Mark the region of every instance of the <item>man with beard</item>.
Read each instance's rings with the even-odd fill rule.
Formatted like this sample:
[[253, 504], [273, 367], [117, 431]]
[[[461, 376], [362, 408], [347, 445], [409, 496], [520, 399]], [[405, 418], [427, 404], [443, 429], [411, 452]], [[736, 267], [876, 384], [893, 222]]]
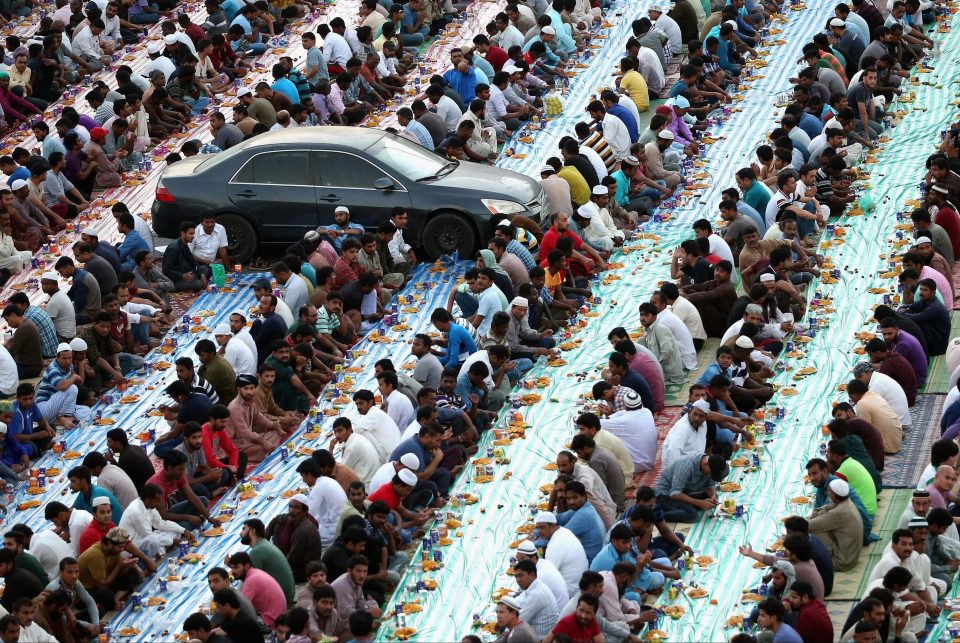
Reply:
[[288, 603], [293, 601], [295, 594], [295, 583], [293, 572], [282, 551], [268, 539], [263, 522], [255, 518], [244, 521], [240, 534], [240, 543], [250, 547], [249, 554], [251, 563], [254, 568], [264, 571], [279, 584]]
[[228, 563], [232, 576], [242, 582], [241, 591], [250, 601], [267, 626], [272, 629], [277, 618], [286, 611], [287, 600], [283, 590], [277, 581], [267, 573], [253, 567], [250, 555], [245, 552], [239, 552], [229, 556]]
[[293, 573], [294, 580], [299, 583], [308, 581], [307, 565], [312, 561], [319, 561], [321, 556], [321, 545], [317, 522], [309, 513], [306, 495], [298, 494], [289, 500], [288, 514], [279, 514], [268, 525], [265, 534], [284, 555]]
[[236, 378], [237, 396], [230, 403], [228, 407], [230, 414], [226, 429], [236, 448], [247, 454], [249, 461], [259, 462], [280, 445], [287, 435], [278, 421], [269, 418], [260, 411], [256, 404], [255, 399], [258, 381], [255, 375], [241, 375]]

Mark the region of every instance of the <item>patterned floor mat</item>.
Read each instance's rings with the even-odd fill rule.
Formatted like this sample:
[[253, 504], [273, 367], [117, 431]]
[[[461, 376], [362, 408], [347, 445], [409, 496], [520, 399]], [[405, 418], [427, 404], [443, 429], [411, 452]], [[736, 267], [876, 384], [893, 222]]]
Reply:
[[662, 468], [661, 455], [662, 444], [666, 436], [670, 429], [680, 417], [681, 407], [674, 406], [667, 408], [656, 416], [655, 424], [657, 429], [658, 437], [658, 446], [654, 469], [648, 472], [634, 476], [634, 480], [637, 486], [653, 486]]
[[918, 395], [915, 406], [911, 410], [913, 421], [912, 428], [905, 436], [900, 453], [885, 456], [885, 466], [881, 476], [884, 488], [912, 488], [923, 469], [928, 464], [931, 445], [939, 438], [939, 422], [946, 396], [942, 395]]

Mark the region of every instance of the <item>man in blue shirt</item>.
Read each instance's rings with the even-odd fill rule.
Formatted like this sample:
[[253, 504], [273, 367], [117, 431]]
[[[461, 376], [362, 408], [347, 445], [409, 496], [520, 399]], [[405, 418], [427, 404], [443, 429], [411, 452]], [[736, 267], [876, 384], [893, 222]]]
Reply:
[[[617, 563], [624, 562], [637, 565], [637, 556], [632, 547], [634, 532], [627, 525], [618, 523], [612, 528], [608, 544], [604, 546], [590, 564], [590, 570], [599, 572], [612, 570]], [[625, 594], [625, 598], [632, 600], [640, 600], [640, 595], [646, 592], [657, 592], [664, 586], [665, 578], [663, 573], [651, 569], [650, 560], [640, 568], [634, 581]], [[657, 560], [658, 564], [664, 564], [670, 568], [670, 560], [665, 558]], [[649, 523], [648, 529], [652, 529], [652, 519]]]
[[275, 91], [279, 91], [290, 99], [292, 105], [296, 105], [300, 103], [300, 95], [295, 84], [287, 78], [287, 71], [281, 63], [275, 63], [272, 68], [272, 76], [274, 81], [270, 88]]
[[639, 138], [639, 130], [637, 122], [632, 113], [626, 108], [619, 104], [619, 98], [615, 91], [607, 90], [602, 93], [602, 98], [606, 112], [615, 116], [623, 122], [629, 134], [631, 143], [636, 143]]
[[87, 406], [77, 405], [78, 385], [82, 384], [82, 379], [74, 372], [72, 351], [69, 344], [61, 343], [56, 347], [56, 357], [45, 370], [35, 395], [37, 407], [48, 422], [56, 421], [60, 426], [74, 427], [74, 417], [83, 420], [89, 418], [90, 410]]
[[[16, 393], [16, 399], [12, 407], [12, 417], [8, 424], [8, 439], [16, 439], [27, 451], [33, 460], [46, 449], [55, 433], [36, 402], [35, 389], [31, 383], [23, 383], [18, 386]], [[38, 427], [34, 432], [34, 425]]]
[[545, 48], [542, 58], [550, 67], [562, 66], [562, 59], [554, 52], [554, 48], [557, 44], [555, 40], [556, 30], [553, 26], [548, 25], [542, 27], [539, 35], [535, 36], [526, 42], [522, 49], [522, 53], [527, 53], [535, 42], [541, 42]]
[[402, 31], [401, 36], [403, 46], [419, 47], [424, 41], [429, 34], [429, 25], [425, 24], [426, 15], [423, 11], [423, 0], [409, 0], [403, 7], [403, 16], [401, 22]]
[[225, 1], [219, 5], [228, 21], [232, 22], [244, 5], [243, 0], [223, 0]]
[[455, 90], [461, 97], [464, 102], [468, 104], [476, 98], [476, 88], [477, 80], [473, 68], [464, 58], [463, 51], [459, 48], [453, 48], [450, 53], [452, 68], [446, 71], [442, 76], [445, 83]]
[[446, 340], [434, 340], [438, 343], [446, 342], [447, 348], [446, 352], [437, 355], [442, 365], [446, 368], [456, 368], [472, 354], [477, 351], [477, 346], [470, 333], [460, 325], [453, 323], [452, 317], [448, 311], [442, 308], [438, 308], [431, 314], [431, 321], [437, 330], [446, 335]]
[[406, 106], [397, 111], [397, 119], [399, 124], [416, 137], [420, 145], [429, 150], [434, 150], [433, 138], [424, 125], [415, 120], [412, 110]]
[[83, 510], [93, 513], [93, 500], [98, 497], [105, 497], [109, 499], [112, 511], [113, 522], [118, 524], [123, 514], [123, 510], [117, 498], [110, 492], [92, 483], [92, 475], [90, 469], [82, 465], [69, 470], [68, 475], [70, 490], [78, 494], [74, 503], [74, 508]]
[[565, 496], [569, 510], [556, 514], [558, 524], [565, 527], [575, 534], [583, 545], [588, 561], [592, 561], [596, 557], [603, 545], [603, 538], [604, 528], [602, 520], [593, 505], [587, 502], [587, 495], [585, 487], [581, 482], [575, 480], [567, 483], [566, 487]]
[[339, 254], [341, 251], [341, 244], [346, 235], [350, 235], [357, 239], [365, 232], [364, 227], [358, 224], [355, 224], [350, 221], [350, 210], [345, 206], [338, 206], [334, 212], [334, 217], [335, 223], [331, 225], [320, 226], [317, 231], [322, 235], [327, 236], [331, 243]]
[[135, 257], [142, 251], [151, 251], [149, 246], [140, 233], [135, 230], [135, 225], [132, 214], [124, 213], [118, 219], [118, 229], [120, 233], [124, 235], [124, 240], [118, 248], [120, 256], [121, 266], [124, 270], [134, 271], [136, 267]]

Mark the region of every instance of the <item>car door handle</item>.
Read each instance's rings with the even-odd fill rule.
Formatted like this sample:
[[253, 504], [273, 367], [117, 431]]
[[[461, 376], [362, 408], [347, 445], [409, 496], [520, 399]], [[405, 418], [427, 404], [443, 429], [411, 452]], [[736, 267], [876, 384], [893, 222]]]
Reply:
[[334, 194], [329, 194], [325, 196], [319, 196], [318, 199], [322, 201], [331, 202], [337, 202], [341, 200], [341, 198]]
[[238, 196], [247, 198], [254, 197], [258, 194], [256, 192], [248, 189], [237, 193], [237, 197]]

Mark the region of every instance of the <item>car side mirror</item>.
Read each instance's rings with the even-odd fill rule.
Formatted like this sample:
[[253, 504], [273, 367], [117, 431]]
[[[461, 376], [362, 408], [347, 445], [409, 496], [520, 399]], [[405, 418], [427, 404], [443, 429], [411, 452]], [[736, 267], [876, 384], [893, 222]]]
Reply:
[[393, 180], [387, 177], [383, 177], [378, 179], [374, 183], [374, 188], [378, 190], [389, 190], [394, 188], [395, 184]]

